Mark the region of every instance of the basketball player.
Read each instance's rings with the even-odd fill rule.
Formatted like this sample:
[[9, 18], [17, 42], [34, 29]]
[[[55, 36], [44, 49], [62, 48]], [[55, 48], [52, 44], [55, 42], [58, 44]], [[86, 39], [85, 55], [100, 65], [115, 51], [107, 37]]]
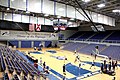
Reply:
[[74, 56], [77, 52], [75, 48], [74, 54]]
[[35, 50], [38, 48], [34, 47], [34, 51]]
[[79, 68], [81, 68], [81, 62], [79, 62]]
[[74, 63], [77, 61], [81, 62], [80, 61], [80, 58], [78, 53], [76, 51], [74, 55], [76, 56]]
[[39, 51], [43, 49], [42, 48], [41, 49], [42, 45], [40, 42], [38, 49]]
[[96, 51], [96, 54], [99, 54], [98, 46], [95, 47]]
[[63, 68], [63, 74], [66, 75], [66, 71], [65, 68], [66, 68], [64, 63]]
[[92, 64], [90, 68], [91, 69], [94, 65], [94, 70], [95, 68], [95, 64], [94, 59], [92, 63]]
[[40, 65], [42, 65], [42, 57], [40, 57]]
[[118, 64], [116, 59], [115, 66], [118, 70]]
[[98, 45], [97, 47], [96, 45], [95, 49], [96, 50], [92, 52], [96, 55], [94, 55], [96, 60], [97, 55], [99, 55]]
[[98, 49], [98, 45], [97, 47], [96, 45], [95, 50], [96, 51], [92, 50], [95, 56], [95, 60], [97, 56], [100, 57], [107, 59], [109, 59], [108, 56], [104, 55], [100, 55], [100, 53]]
[[116, 80], [116, 78], [114, 76], [112, 80]]
[[43, 66], [43, 71], [44, 71], [46, 67], [46, 63], [44, 61]]

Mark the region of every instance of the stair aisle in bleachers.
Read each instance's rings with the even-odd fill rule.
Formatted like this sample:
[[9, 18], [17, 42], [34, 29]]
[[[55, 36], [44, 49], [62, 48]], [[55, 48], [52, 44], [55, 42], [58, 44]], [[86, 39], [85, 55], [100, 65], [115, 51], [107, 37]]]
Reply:
[[94, 33], [94, 34], [87, 38], [86, 41], [87, 41], [92, 37], [96, 35], [98, 33]]
[[107, 35], [104, 39], [101, 40], [101, 42], [103, 42], [110, 36], [115, 32], [111, 32], [111, 33]]
[[84, 33], [74, 39], [75, 40], [76, 40], [80, 37], [84, 35], [86, 33]]

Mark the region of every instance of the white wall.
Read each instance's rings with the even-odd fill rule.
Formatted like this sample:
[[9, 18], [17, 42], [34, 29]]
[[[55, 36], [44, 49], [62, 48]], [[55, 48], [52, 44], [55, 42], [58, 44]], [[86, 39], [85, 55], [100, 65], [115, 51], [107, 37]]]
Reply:
[[[116, 26], [115, 27], [107, 26], [108, 25], [104, 26], [105, 30], [120, 30], [120, 23], [116, 23]], [[90, 26], [89, 24], [89, 26], [85, 26], [79, 27], [79, 31], [93, 31]]]

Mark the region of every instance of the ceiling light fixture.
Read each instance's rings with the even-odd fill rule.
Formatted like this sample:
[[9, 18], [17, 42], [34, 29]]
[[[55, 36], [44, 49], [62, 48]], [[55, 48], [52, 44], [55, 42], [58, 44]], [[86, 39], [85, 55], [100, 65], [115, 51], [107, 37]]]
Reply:
[[61, 18], [61, 16], [57, 16], [57, 18]]
[[50, 15], [46, 14], [43, 16], [47, 16], [46, 17]]
[[84, 2], [89, 2], [91, 0], [81, 0]]
[[12, 14], [15, 16], [17, 14]]
[[7, 10], [10, 10], [10, 8], [7, 8]]
[[98, 14], [98, 18], [99, 17], [102, 15]]
[[15, 0], [10, 0], [13, 1]]
[[26, 0], [23, 0], [23, 2], [26, 2]]
[[118, 9], [114, 9], [116, 10], [112, 10], [112, 12], [117, 13], [117, 12], [120, 13], [120, 10]]
[[105, 6], [105, 4], [101, 4], [97, 5], [97, 7], [101, 8]]
[[28, 11], [26, 11], [26, 13], [31, 13]]
[[72, 20], [76, 20], [73, 18], [69, 19]]
[[6, 12], [5, 15], [6, 16], [7, 16]]
[[64, 11], [64, 8], [59, 8], [58, 11]]

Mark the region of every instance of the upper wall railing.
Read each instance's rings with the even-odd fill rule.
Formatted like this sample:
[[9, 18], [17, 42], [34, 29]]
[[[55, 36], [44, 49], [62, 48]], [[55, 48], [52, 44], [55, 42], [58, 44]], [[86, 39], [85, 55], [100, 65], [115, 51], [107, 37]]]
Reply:
[[[75, 38], [70, 38], [69, 40], [68, 38], [67, 41], [75, 41], [80, 42], [78, 41], [87, 42], [93, 42], [106, 43], [115, 43], [120, 44], [120, 40], [104, 40], [104, 41], [97, 39], [91, 39], [87, 40], [85, 39], [75, 40]], [[60, 40], [66, 40], [65, 38]]]
[[[81, 14], [73, 7], [65, 4], [59, 3], [53, 1], [45, 0], [0, 0], [0, 5], [3, 6], [13, 8], [19, 10], [30, 11], [28, 12], [42, 13], [50, 15], [54, 15], [66, 17], [80, 19], [78, 20], [88, 21], [89, 23], [89, 20], [84, 17], [85, 16], [81, 15], [84, 14], [81, 9], [78, 9], [82, 14]], [[13, 21], [17, 22], [30, 23], [36, 23], [48, 25], [52, 25], [54, 23], [51, 20], [42, 18], [40, 17], [36, 17], [24, 15], [19, 14], [5, 13], [0, 12], [0, 19], [5, 20]], [[111, 26], [115, 26], [115, 19], [104, 15], [89, 11], [85, 10], [88, 15], [93, 21], [93, 22], [98, 23], [99, 23]]]

